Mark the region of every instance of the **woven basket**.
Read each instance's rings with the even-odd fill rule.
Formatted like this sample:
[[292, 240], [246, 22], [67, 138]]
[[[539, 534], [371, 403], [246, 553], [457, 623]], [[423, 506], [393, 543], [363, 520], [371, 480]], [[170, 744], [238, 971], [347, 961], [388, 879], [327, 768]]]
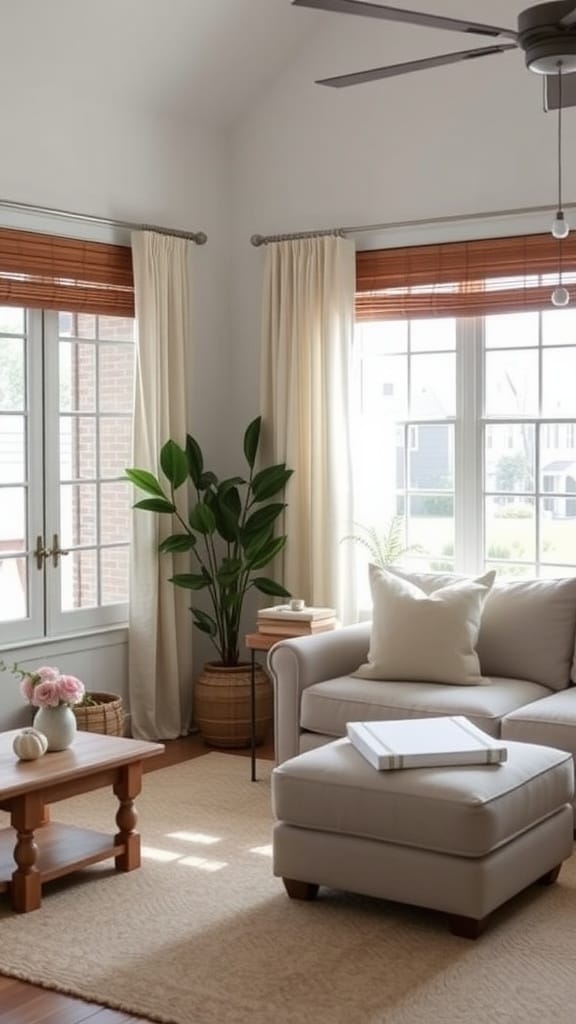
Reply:
[[111, 693], [90, 691], [89, 696], [99, 703], [94, 705], [74, 706], [73, 710], [77, 721], [77, 726], [79, 730], [118, 736], [123, 735], [124, 717], [122, 699], [116, 695]]

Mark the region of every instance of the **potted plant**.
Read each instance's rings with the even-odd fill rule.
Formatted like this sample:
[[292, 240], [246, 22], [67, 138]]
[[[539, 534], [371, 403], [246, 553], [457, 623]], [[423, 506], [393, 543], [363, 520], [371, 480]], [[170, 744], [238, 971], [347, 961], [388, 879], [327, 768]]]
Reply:
[[[135, 508], [171, 517], [176, 530], [159, 544], [159, 552], [182, 552], [191, 554], [194, 571], [174, 575], [169, 579], [174, 585], [193, 591], [204, 591], [208, 599], [208, 610], [195, 604], [191, 608], [194, 627], [211, 638], [218, 660], [206, 664], [195, 684], [195, 720], [205, 740], [214, 746], [244, 746], [250, 742], [250, 667], [240, 660], [241, 619], [246, 595], [252, 588], [270, 597], [291, 597], [282, 585], [260, 573], [283, 548], [287, 539], [285, 535], [275, 536], [276, 524], [286, 505], [278, 499], [293, 472], [283, 463], [256, 470], [261, 430], [261, 416], [248, 425], [243, 437], [243, 449], [248, 471], [245, 476], [236, 476], [220, 480], [214, 472], [205, 469], [203, 453], [196, 439], [188, 434], [184, 448], [170, 439], [161, 448], [159, 460], [165, 483], [146, 469], [126, 469], [127, 479], [149, 496], [137, 502]], [[271, 719], [271, 696], [269, 679], [260, 671], [256, 683], [256, 736], [258, 743]], [[176, 492], [183, 486], [189, 487], [189, 504], [186, 517], [177, 509]]]

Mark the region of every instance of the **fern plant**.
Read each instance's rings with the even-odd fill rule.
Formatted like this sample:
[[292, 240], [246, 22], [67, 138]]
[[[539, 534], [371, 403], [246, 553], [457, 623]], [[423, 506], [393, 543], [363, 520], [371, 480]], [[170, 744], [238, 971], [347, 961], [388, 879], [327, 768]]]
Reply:
[[393, 515], [381, 531], [374, 527], [357, 523], [353, 524], [359, 532], [352, 533], [341, 539], [345, 541], [353, 541], [363, 546], [367, 551], [372, 563], [382, 568], [392, 565], [406, 554], [421, 552], [420, 545], [406, 546], [404, 542], [404, 520], [402, 516]]

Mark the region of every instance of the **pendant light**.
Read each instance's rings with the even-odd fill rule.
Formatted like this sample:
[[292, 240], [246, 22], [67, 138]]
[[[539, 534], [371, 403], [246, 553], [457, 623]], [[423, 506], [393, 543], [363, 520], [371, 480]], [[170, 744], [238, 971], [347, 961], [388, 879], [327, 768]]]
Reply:
[[558, 60], [558, 97], [557, 162], [558, 197], [556, 214], [551, 228], [553, 237], [558, 240], [558, 284], [551, 293], [551, 302], [556, 307], [564, 307], [570, 303], [570, 295], [567, 289], [562, 284], [562, 242], [569, 234], [570, 228], [565, 218], [562, 202], [562, 109], [563, 105], [562, 88], [562, 76], [563, 62]]

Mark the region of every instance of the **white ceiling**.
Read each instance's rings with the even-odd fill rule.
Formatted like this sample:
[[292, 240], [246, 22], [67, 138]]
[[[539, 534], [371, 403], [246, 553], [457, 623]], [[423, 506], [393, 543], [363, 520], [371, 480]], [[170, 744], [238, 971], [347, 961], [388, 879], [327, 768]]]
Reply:
[[[128, 110], [155, 111], [175, 117], [202, 117], [219, 124], [228, 124], [241, 115], [267, 86], [318, 37], [328, 33], [351, 45], [349, 62], [339, 58], [336, 66], [324, 60], [316, 74], [349, 72], [389, 62], [392, 50], [396, 60], [408, 60], [490, 42], [446, 32], [296, 8], [287, 0], [92, 0], [6, 0], [1, 4], [3, 49], [0, 78], [3, 95], [17, 97], [17, 89], [35, 90], [40, 96], [47, 80], [52, 90], [70, 91], [86, 103], [113, 104], [121, 102]], [[515, 27], [516, 14], [528, 4], [519, 0], [399, 0], [396, 6]], [[486, 59], [487, 75], [492, 61], [523, 61], [519, 52]], [[421, 72], [423, 88], [427, 77], [435, 72]], [[454, 69], [455, 80], [467, 69]], [[359, 97], [366, 86], [357, 86]]]

